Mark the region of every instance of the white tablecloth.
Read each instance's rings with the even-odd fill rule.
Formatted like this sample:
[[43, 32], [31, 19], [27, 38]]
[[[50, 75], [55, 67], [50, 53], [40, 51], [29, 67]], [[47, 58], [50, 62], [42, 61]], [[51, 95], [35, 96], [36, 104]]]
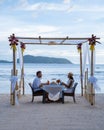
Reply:
[[63, 89], [64, 91], [65, 87], [62, 85], [50, 84], [52, 85], [45, 85], [42, 87], [44, 91], [45, 90], [47, 92], [48, 92], [49, 99], [55, 101], [59, 99], [60, 97], [60, 91], [61, 93]]

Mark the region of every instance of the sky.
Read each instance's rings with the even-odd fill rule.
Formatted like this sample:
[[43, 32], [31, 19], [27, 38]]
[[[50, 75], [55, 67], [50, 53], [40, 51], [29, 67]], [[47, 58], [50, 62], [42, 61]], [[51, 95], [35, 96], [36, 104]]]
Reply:
[[[89, 37], [93, 34], [100, 38], [100, 40], [99, 41], [103, 44], [96, 44], [96, 62], [102, 64], [104, 64], [104, 0], [0, 0], [0, 46], [1, 44], [0, 51], [0, 59], [12, 60], [12, 50], [11, 50], [9, 45], [8, 38], [13, 33], [17, 36], [40, 37], [38, 36], [45, 37], [67, 37], [65, 36], [74, 37]], [[26, 48], [24, 55], [29, 54], [36, 56], [42, 56], [59, 57], [66, 58], [70, 60], [74, 63], [79, 63], [79, 55], [75, 46], [43, 46], [38, 46], [28, 45]]]

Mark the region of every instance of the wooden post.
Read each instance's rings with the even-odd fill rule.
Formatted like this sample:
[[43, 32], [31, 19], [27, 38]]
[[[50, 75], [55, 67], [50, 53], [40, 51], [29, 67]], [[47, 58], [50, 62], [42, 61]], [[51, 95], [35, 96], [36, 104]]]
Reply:
[[[13, 47], [13, 68], [12, 75], [15, 76], [16, 76], [16, 51]], [[12, 87], [11, 89], [11, 94], [10, 101], [12, 105], [15, 105], [15, 91], [12, 92]]]
[[17, 50], [13, 49], [13, 75], [16, 75], [16, 51]]
[[82, 48], [80, 51], [80, 74], [81, 78], [80, 76], [81, 86], [81, 96], [83, 96], [83, 79], [82, 66]]
[[88, 86], [88, 69], [87, 67], [86, 76], [86, 80], [87, 92], [87, 101], [89, 99]]
[[[94, 65], [94, 61], [93, 63], [94, 59], [94, 51], [95, 50], [91, 49], [91, 76], [94, 76], [94, 66], [93, 68]], [[95, 94], [93, 86], [93, 83], [91, 83], [91, 105], [94, 105], [95, 103]]]
[[87, 79], [87, 71], [85, 71], [84, 84], [84, 96], [86, 99], [86, 95], [87, 93], [86, 94], [87, 88], [87, 83], [86, 85]]
[[89, 96], [88, 89], [88, 67], [87, 70], [85, 72], [85, 78], [84, 85], [85, 89], [84, 94], [86, 99], [88, 100], [88, 94]]
[[[23, 61], [22, 70], [21, 70], [22, 82], [23, 92], [23, 96], [25, 94], [25, 90], [24, 81], [24, 59]], [[23, 51], [21, 49], [22, 53], [22, 60], [23, 58]]]

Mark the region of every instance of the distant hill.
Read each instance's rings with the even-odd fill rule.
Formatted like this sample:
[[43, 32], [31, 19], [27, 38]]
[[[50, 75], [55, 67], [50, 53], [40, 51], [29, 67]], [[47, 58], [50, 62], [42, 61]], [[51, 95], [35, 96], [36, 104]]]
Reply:
[[[73, 63], [68, 60], [64, 58], [59, 58], [47, 57], [39, 56], [25, 55], [24, 58], [24, 63], [53, 63], [64, 64], [62, 63], [67, 64], [71, 64]], [[17, 59], [17, 62], [19, 62], [19, 59]]]
[[13, 63], [10, 61], [4, 60], [0, 60], [0, 63]]
[[[71, 64], [73, 63], [68, 60], [64, 58], [58, 58], [50, 57], [36, 56], [29, 55], [25, 55], [24, 58], [24, 63], [51, 63], [64, 64]], [[0, 60], [0, 63], [12, 63], [12, 61], [2, 60]], [[17, 59], [17, 63], [19, 63], [19, 59]]]

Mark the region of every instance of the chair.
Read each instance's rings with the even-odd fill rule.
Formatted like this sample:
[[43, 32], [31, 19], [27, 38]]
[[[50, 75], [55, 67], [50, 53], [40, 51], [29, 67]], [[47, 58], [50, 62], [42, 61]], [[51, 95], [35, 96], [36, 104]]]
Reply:
[[32, 101], [31, 102], [35, 101], [34, 100], [34, 96], [43, 96], [42, 102], [45, 103], [45, 98], [46, 92], [43, 90], [34, 91], [33, 87], [32, 89], [32, 84], [30, 82], [29, 85], [32, 91]]
[[76, 102], [75, 97], [75, 91], [76, 87], [78, 84], [76, 81], [73, 86], [74, 87], [68, 88], [70, 89], [64, 90], [62, 92], [62, 103], [64, 103], [64, 96], [72, 96], [73, 98], [74, 104]]

